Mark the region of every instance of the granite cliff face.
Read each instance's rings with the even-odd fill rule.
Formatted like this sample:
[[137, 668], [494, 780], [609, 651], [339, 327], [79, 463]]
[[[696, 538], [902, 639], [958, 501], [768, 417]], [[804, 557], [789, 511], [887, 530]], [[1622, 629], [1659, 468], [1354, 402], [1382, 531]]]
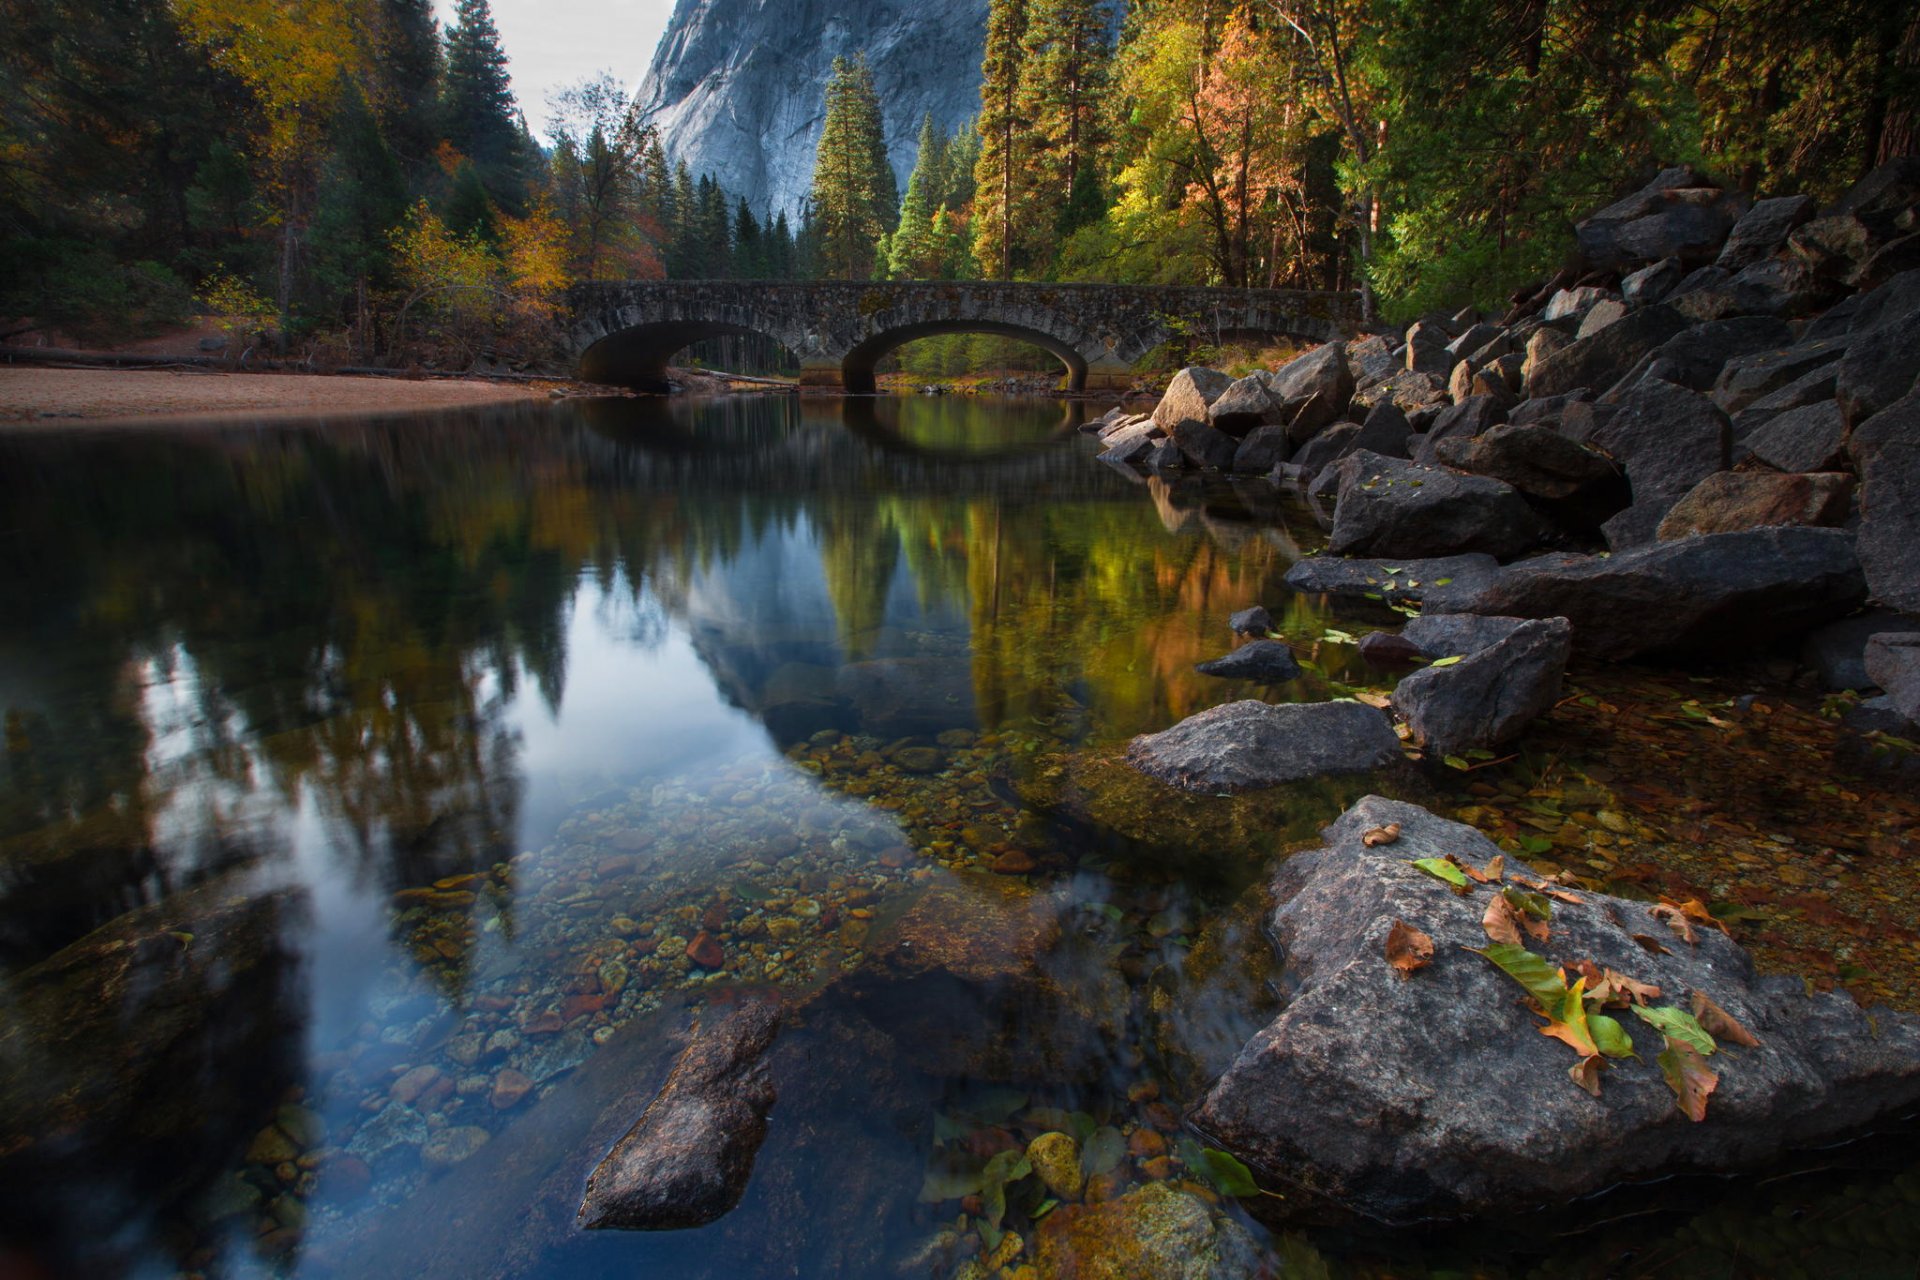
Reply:
[[835, 56], [866, 52], [883, 106], [889, 154], [903, 191], [914, 161], [920, 120], [926, 111], [947, 131], [976, 114], [988, 0], [951, 0], [937, 5], [904, 0], [679, 0], [639, 95], [647, 119], [659, 128], [668, 153], [697, 173], [711, 173], [728, 191], [745, 198], [758, 213], [797, 212], [810, 184], [815, 150], [824, 116], [823, 91]]

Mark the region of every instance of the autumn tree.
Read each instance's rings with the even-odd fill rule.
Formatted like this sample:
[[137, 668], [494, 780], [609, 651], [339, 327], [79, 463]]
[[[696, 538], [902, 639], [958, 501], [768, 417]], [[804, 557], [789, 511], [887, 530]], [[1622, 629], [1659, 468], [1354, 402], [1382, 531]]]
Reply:
[[663, 270], [652, 245], [659, 232], [645, 212], [643, 187], [649, 150], [657, 143], [657, 131], [640, 122], [636, 104], [615, 78], [602, 72], [558, 93], [553, 99], [554, 119], [549, 131], [554, 150], [549, 182], [556, 206], [571, 230], [573, 276], [583, 280], [653, 277]]

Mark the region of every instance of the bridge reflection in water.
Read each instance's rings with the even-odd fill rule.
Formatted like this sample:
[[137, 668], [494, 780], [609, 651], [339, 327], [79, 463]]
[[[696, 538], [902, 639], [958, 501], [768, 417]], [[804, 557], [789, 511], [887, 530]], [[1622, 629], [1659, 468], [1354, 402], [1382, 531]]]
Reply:
[[866, 394], [875, 390], [875, 367], [885, 355], [909, 341], [943, 334], [987, 333], [1024, 341], [1055, 354], [1065, 368], [1064, 388], [1075, 391], [1123, 390], [1132, 385], [1134, 364], [1157, 347], [1181, 337], [1216, 342], [1289, 338], [1319, 342], [1353, 331], [1361, 316], [1357, 294], [1313, 291], [1000, 282], [786, 282], [676, 281], [588, 284], [572, 290], [569, 339], [585, 379], [648, 389], [663, 384], [670, 358], [693, 343], [730, 336], [771, 338], [798, 356], [802, 385]]

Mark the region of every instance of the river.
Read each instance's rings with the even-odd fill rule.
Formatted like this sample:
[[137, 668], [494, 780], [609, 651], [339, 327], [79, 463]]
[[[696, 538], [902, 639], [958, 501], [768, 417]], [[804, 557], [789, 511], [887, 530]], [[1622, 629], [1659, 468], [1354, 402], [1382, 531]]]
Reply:
[[[1311, 1209], [1254, 1215], [1211, 1189], [1181, 1116], [1215, 1047], [1251, 1030], [1272, 974], [1249, 978], [1249, 1007], [1185, 1008], [1195, 971], [1256, 934], [1263, 870], [1367, 790], [1363, 780], [1234, 799], [1172, 797], [1118, 762], [1126, 740], [1233, 697], [1312, 700], [1383, 692], [1353, 641], [1400, 619], [1384, 608], [1336, 613], [1283, 587], [1287, 567], [1325, 539], [1312, 513], [1259, 482], [1145, 480], [1099, 464], [1076, 426], [1105, 406], [1039, 399], [750, 397], [512, 405], [399, 418], [133, 426], [0, 438], [0, 1097], [0, 1275], [956, 1275], [1005, 1228], [1038, 1240], [1054, 1207], [1026, 1181], [985, 1231], [981, 1167], [1043, 1129], [1075, 1132], [1104, 1199], [1166, 1182], [1282, 1275], [1787, 1275], [1821, 1250], [1848, 1275], [1913, 1274], [1920, 1178], [1899, 1134], [1760, 1181], [1673, 1187], [1505, 1226], [1384, 1235]], [[1693, 671], [1576, 667], [1566, 701], [1513, 758], [1407, 774], [1395, 791], [1486, 830], [1515, 855], [1617, 892], [1709, 900], [1763, 965], [1911, 1010], [1920, 953], [1912, 850], [1920, 809], [1899, 762], [1845, 756], [1822, 698], [1781, 661]], [[669, 1233], [572, 1232], [581, 1178], [656, 1089], [692, 1018], [739, 990], [765, 986], [802, 1003], [775, 1069], [789, 1073], [746, 1199], [712, 1227]], [[1051, 947], [1108, 983], [1098, 1009], [924, 984], [905, 997], [862, 976], [904, 911], [951, 900], [1048, 906]], [[1308, 671], [1285, 688], [1222, 683], [1192, 669], [1229, 648], [1228, 613], [1265, 602]], [[1041, 1261], [1111, 1275], [1103, 1244], [1061, 1231]]]

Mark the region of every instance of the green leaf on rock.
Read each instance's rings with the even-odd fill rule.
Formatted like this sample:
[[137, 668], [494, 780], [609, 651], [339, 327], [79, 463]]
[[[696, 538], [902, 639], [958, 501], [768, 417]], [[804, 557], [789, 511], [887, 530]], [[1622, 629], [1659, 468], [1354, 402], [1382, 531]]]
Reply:
[[1424, 858], [1411, 862], [1412, 866], [1463, 891], [1470, 891], [1470, 881], [1463, 871], [1456, 865], [1442, 858]]
[[1470, 771], [1473, 767], [1468, 761], [1456, 755], [1445, 755], [1442, 762], [1448, 767], [1461, 771]]
[[1508, 886], [1502, 889], [1502, 894], [1513, 907], [1518, 911], [1542, 920], [1550, 920], [1552, 913], [1550, 900], [1541, 894], [1531, 892], [1512, 886]]
[[1674, 1006], [1660, 1006], [1656, 1007], [1633, 1005], [1632, 1010], [1636, 1016], [1653, 1026], [1671, 1039], [1687, 1045], [1703, 1056], [1713, 1054], [1717, 1049], [1717, 1043], [1694, 1016]]
[[1491, 943], [1485, 948], [1469, 948], [1484, 957], [1521, 985], [1550, 1013], [1557, 1011], [1569, 993], [1564, 977], [1560, 970], [1538, 955], [1518, 946], [1507, 943]]
[[1620, 1058], [1636, 1056], [1632, 1040], [1622, 1025], [1609, 1015], [1590, 1012], [1587, 1016], [1587, 1027], [1599, 1052], [1607, 1057]]
[[1438, 668], [1449, 667], [1463, 661], [1463, 655], [1453, 655], [1434, 660], [1429, 664], [1429, 668]]
[[1260, 1194], [1260, 1190], [1248, 1166], [1228, 1152], [1208, 1147], [1198, 1151], [1198, 1169], [1223, 1194], [1236, 1197], [1252, 1197]]

